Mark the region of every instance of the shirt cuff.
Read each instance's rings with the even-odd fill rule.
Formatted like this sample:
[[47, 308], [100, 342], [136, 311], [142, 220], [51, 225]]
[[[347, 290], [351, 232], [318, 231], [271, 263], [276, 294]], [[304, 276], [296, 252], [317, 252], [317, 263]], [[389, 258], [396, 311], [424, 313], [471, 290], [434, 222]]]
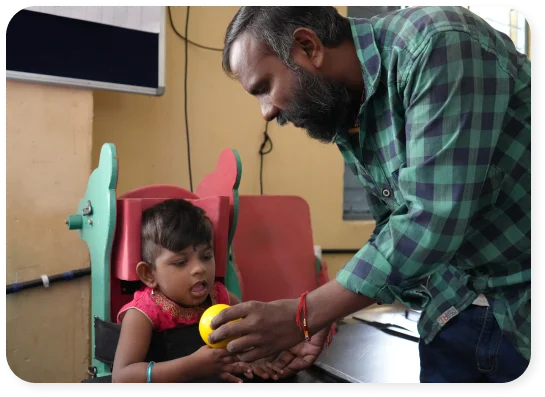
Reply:
[[355, 293], [361, 294], [388, 304], [393, 304], [396, 298], [388, 286], [388, 282], [392, 269], [391, 265], [388, 261], [370, 241], [336, 274], [336, 279], [342, 286]]
[[370, 241], [337, 273], [336, 280], [344, 287], [351, 291], [387, 304], [392, 304], [397, 300], [415, 310], [421, 310], [426, 307], [432, 298], [430, 293], [422, 283], [422, 278], [416, 277], [402, 277], [400, 271], [395, 269], [382, 253], [375, 247], [374, 243]]

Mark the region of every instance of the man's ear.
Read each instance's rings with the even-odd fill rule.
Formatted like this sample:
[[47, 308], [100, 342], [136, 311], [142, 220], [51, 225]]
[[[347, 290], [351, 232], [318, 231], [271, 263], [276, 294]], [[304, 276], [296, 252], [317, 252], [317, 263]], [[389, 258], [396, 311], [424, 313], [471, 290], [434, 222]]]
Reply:
[[304, 67], [312, 65], [314, 68], [319, 69], [322, 67], [324, 60], [324, 55], [325, 48], [315, 32], [307, 28], [299, 28], [294, 31], [293, 36], [294, 41], [292, 51], [292, 57], [295, 62]]
[[157, 287], [157, 283], [154, 270], [152, 266], [146, 262], [142, 262], [137, 263], [136, 270], [137, 274], [142, 282], [148, 287], [153, 289]]

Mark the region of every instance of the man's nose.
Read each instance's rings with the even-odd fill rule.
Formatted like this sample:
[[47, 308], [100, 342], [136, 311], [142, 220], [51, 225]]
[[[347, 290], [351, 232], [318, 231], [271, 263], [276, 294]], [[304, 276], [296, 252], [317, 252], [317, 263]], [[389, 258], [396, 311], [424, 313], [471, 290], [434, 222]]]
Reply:
[[277, 117], [279, 113], [279, 109], [270, 102], [271, 101], [265, 100], [260, 100], [260, 104], [263, 118], [268, 122], [273, 120]]

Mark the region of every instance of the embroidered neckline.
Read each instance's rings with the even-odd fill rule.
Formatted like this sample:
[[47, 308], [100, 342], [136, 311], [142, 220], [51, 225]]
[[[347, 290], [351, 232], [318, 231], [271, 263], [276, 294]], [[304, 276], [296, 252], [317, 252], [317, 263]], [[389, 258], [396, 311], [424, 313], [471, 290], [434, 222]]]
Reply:
[[[190, 321], [194, 321], [199, 320], [202, 315], [206, 309], [198, 307], [190, 308], [186, 308], [182, 307], [168, 298], [158, 290], [155, 290], [154, 295], [150, 295], [151, 299], [159, 306], [160, 306], [163, 312], [169, 312], [175, 318], [181, 320]], [[218, 294], [217, 285], [214, 283], [210, 296], [212, 305], [215, 305], [217, 302]]]

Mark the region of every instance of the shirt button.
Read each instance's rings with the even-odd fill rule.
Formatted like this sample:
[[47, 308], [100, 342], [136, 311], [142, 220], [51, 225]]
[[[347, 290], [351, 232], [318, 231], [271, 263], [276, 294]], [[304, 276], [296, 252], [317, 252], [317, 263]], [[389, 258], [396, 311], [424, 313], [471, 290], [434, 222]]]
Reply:
[[391, 193], [389, 189], [383, 189], [382, 194], [383, 196], [387, 198], [390, 197]]

